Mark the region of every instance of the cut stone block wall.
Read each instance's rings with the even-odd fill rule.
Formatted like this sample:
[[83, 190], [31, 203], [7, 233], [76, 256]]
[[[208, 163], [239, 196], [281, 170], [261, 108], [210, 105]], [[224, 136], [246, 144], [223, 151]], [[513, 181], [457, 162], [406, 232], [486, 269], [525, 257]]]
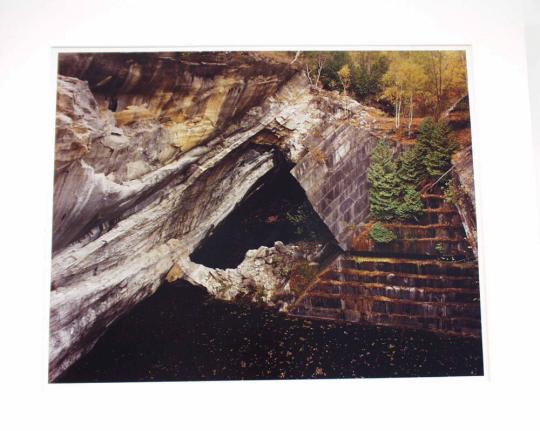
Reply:
[[367, 130], [348, 124], [343, 124], [330, 128], [291, 171], [293, 175], [302, 186], [314, 208], [329, 228], [341, 247], [345, 250], [349, 248], [354, 234], [367, 219], [369, 215], [369, 209], [367, 171], [369, 166], [370, 156], [379, 138]]

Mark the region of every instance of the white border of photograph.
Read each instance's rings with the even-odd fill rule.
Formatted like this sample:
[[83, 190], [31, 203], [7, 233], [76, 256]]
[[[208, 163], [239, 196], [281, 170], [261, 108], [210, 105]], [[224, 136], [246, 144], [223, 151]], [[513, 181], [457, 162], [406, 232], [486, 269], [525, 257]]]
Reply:
[[[536, 313], [540, 300], [537, 273], [540, 245], [522, 12], [519, 1], [504, 0], [478, 1], [328, 1], [295, 2], [278, 0], [259, 4], [252, 2], [177, 2], [173, 1], [125, 2], [112, 0], [27, 2], [5, 0], [0, 7], [0, 32], [2, 43], [0, 77], [3, 159], [2, 263], [5, 269], [1, 319], [3, 347], [3, 388], [8, 398], [1, 421], [5, 430], [52, 426], [56, 429], [221, 429], [323, 429], [356, 428], [439, 430], [502, 428], [531, 429], [536, 422], [537, 360], [539, 356]], [[54, 138], [55, 78], [53, 47], [137, 47], [143, 51], [153, 47], [230, 47], [286, 49], [300, 47], [307, 49], [321, 45], [346, 49], [398, 46], [430, 47], [469, 46], [468, 57], [472, 134], [480, 245], [483, 332], [487, 377], [317, 380], [294, 381], [47, 385], [46, 367]]]
[[483, 299], [486, 295], [483, 255], [484, 244], [482, 239], [483, 235], [481, 219], [481, 189], [476, 187], [478, 176], [476, 172], [479, 167], [476, 157], [475, 140], [474, 141], [475, 130], [474, 121], [475, 115], [473, 111], [476, 104], [474, 93], [471, 89], [473, 72], [471, 46], [447, 45], [425, 45], [419, 46], [387, 45], [368, 46], [354, 45], [343, 46], [337, 45], [333, 46], [323, 45], [289, 46], [207, 46], [151, 47], [53, 47], [52, 76], [53, 81], [50, 85], [56, 88], [57, 78], [58, 54], [63, 53], [102, 52], [118, 53], [135, 52], [189, 52], [222, 51], [309, 51], [317, 50], [328, 51], [427, 51], [431, 50], [452, 51], [464, 51], [466, 55], [467, 77], [470, 110], [475, 184], [476, 209], [479, 253], [478, 259], [480, 286], [480, 298], [482, 333], [484, 372], [484, 376], [475, 376], [471, 378], [488, 378], [489, 370], [487, 358], [488, 344], [488, 325], [486, 321], [486, 308], [483, 304]]

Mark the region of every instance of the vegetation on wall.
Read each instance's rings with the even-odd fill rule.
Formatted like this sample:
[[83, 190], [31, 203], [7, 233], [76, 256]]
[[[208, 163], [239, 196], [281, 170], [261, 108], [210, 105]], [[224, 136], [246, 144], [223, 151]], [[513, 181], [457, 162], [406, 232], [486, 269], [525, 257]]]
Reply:
[[450, 180], [449, 179], [443, 187], [443, 191], [444, 197], [446, 202], [456, 205], [458, 204], [459, 196], [459, 191], [455, 184]]

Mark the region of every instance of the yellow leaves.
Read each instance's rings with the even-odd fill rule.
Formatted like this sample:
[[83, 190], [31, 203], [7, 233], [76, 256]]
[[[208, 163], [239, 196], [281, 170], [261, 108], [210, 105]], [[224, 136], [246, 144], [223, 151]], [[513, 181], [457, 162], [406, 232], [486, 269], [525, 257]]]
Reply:
[[350, 68], [348, 64], [345, 64], [338, 72], [339, 76], [344, 80], [350, 80], [351, 76], [351, 73]]
[[444, 99], [453, 99], [458, 95], [465, 93], [467, 89], [466, 80], [466, 63], [463, 51], [402, 51], [388, 53], [390, 63], [387, 71], [383, 78], [384, 90], [381, 98], [394, 102], [403, 98], [411, 99], [416, 97], [421, 105], [441, 109], [440, 103]]
[[345, 95], [346, 93], [348, 88], [349, 88], [351, 81], [351, 72], [350, 68], [348, 64], [346, 64], [338, 71], [338, 75], [340, 79]]
[[425, 84], [426, 80], [426, 76], [422, 67], [419, 63], [409, 58], [402, 58], [398, 57], [393, 59], [388, 70], [383, 79], [386, 86], [383, 96], [392, 100], [403, 95], [409, 95], [422, 88]]

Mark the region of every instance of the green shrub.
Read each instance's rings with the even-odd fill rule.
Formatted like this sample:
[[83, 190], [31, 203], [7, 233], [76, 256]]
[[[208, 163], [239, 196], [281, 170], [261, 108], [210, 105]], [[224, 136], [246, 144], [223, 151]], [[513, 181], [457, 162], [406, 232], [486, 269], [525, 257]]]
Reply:
[[387, 228], [379, 222], [375, 222], [371, 228], [369, 235], [375, 242], [380, 243], [389, 243], [397, 239], [397, 237], [393, 231]]

